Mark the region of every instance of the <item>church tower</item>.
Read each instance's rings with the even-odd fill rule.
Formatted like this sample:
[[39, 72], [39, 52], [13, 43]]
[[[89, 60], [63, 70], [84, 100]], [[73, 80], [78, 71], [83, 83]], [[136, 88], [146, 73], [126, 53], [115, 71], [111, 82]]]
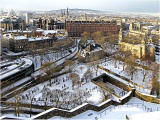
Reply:
[[66, 14], [67, 19], [69, 16], [69, 9], [67, 7]]
[[65, 16], [64, 15], [62, 8], [61, 11], [61, 17]]
[[132, 31], [133, 29], [133, 27], [132, 22], [129, 26], [129, 31]]
[[123, 38], [122, 28], [120, 28], [119, 35], [119, 42], [121, 42]]
[[87, 21], [87, 16], [85, 12], [84, 17], [84, 21]]

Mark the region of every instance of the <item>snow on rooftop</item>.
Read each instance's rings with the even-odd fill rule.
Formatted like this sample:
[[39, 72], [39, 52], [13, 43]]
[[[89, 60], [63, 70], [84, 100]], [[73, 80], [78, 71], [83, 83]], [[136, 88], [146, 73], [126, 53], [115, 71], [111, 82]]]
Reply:
[[27, 54], [29, 52], [25, 51], [15, 53], [11, 51], [8, 51], [3, 53], [9, 56], [17, 56]]
[[13, 70], [8, 72], [4, 74], [2, 74], [0, 79], [3, 79], [16, 73], [19, 72], [19, 69], [15, 69]]
[[4, 18], [2, 18], [1, 17], [0, 22], [3, 22]]
[[[31, 66], [32, 65], [32, 61], [29, 59], [23, 58], [19, 61], [20, 62], [16, 61], [20, 64], [15, 66], [15, 65], [8, 66], [6, 70], [2, 72], [1, 70], [1, 78], [0, 79], [3, 79], [7, 77], [17, 73], [18, 72], [22, 70], [19, 68], [27, 68]], [[22, 62], [25, 62], [25, 64], [22, 64]]]
[[37, 41], [50, 39], [50, 37], [38, 37], [34, 38], [29, 38], [28, 41]]
[[27, 30], [24, 31], [20, 30], [9, 30], [6, 32], [11, 33], [21, 33], [19, 32], [24, 33], [31, 33], [33, 31]]
[[59, 32], [56, 30], [47, 30], [43, 31], [43, 33], [44, 35], [57, 33]]
[[37, 29], [36, 32], [43, 32], [45, 30], [41, 29]]
[[25, 36], [17, 36], [13, 38], [16, 40], [23, 40], [28, 38]]
[[16, 64], [11, 64], [11, 65], [7, 67], [1, 68], [0, 72], [0, 76], [1, 75], [11, 70], [16, 68], [17, 67], [19, 66]]
[[12, 38], [12, 35], [10, 34], [5, 34], [2, 36], [9, 39]]

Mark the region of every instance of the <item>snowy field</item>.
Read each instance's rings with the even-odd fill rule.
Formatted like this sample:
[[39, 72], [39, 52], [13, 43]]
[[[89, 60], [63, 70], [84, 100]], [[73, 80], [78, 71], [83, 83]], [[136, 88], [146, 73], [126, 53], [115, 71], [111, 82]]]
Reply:
[[[70, 76], [71, 73], [65, 74], [51, 80], [38, 85], [26, 91], [20, 95], [20, 102], [30, 104], [32, 101], [32, 104], [41, 105], [54, 106], [60, 108], [67, 109], [71, 109], [76, 107], [80, 105], [85, 102], [97, 105], [105, 100], [105, 96], [110, 94], [106, 92], [103, 92], [103, 90], [91, 82], [89, 78], [88, 77], [84, 77], [87, 71], [88, 71], [88, 67], [85, 65], [79, 64], [74, 67], [73, 70], [72, 70], [74, 74], [78, 75], [79, 79], [79, 81], [76, 81], [73, 87], [73, 81]], [[15, 101], [14, 98], [12, 98], [8, 100], [13, 102]]]
[[[128, 116], [133, 115], [139, 113], [139, 114], [142, 113], [146, 113], [151, 112], [160, 111], [160, 105], [158, 104], [157, 104], [146, 102], [143, 101], [134, 97], [129, 101], [129, 102], [123, 105], [118, 106], [114, 106], [112, 105], [99, 112], [94, 112], [96, 111], [89, 110], [83, 113], [71, 118], [67, 118], [59, 117], [59, 116], [51, 118], [50, 120], [52, 119], [57, 120], [85, 120], [83, 119], [90, 120], [126, 120], [126, 115]], [[159, 114], [158, 116], [160, 117]]]
[[[141, 68], [137, 68], [137, 70], [133, 77], [133, 80], [131, 80], [139, 85], [143, 86], [144, 88], [143, 92], [150, 94], [148, 93], [150, 93], [151, 85], [151, 77], [152, 73], [153, 72], [144, 70]], [[125, 77], [129, 79], [131, 79], [131, 76], [126, 73], [123, 69], [123, 62], [117, 61], [115, 65], [114, 60], [113, 58], [109, 58], [105, 63], [105, 61], [101, 61], [104, 62], [99, 65], [113, 72]], [[145, 72], [147, 72], [147, 74], [144, 81], [143, 83], [143, 77]]]

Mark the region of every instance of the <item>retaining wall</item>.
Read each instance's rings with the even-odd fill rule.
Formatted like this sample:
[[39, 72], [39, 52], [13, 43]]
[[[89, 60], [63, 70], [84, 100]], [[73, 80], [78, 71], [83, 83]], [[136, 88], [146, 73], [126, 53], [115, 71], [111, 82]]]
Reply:
[[[55, 116], [67, 117], [68, 118], [75, 116], [89, 110], [98, 111], [100, 111], [111, 105], [116, 105], [114, 106], [121, 105], [122, 105], [126, 103], [133, 97], [135, 90], [135, 89], [130, 88], [126, 85], [124, 83], [118, 82], [112, 78], [107, 78], [107, 75], [105, 74], [101, 74], [103, 75], [99, 76], [92, 80], [93, 81], [98, 81], [102, 80], [106, 81], [105, 80], [109, 82], [114, 83], [119, 87], [126, 90], [127, 91], [129, 91], [126, 95], [120, 98], [120, 102], [114, 101], [109, 99], [98, 105], [94, 105], [86, 103], [83, 104], [74, 109], [68, 111], [66, 110], [56, 108], [52, 108], [44, 112], [32, 117], [32, 119], [47, 119], [51, 118]], [[109, 79], [111, 80], [108, 80]]]
[[160, 104], [160, 99], [158, 99], [154, 96], [145, 94], [140, 92], [136, 90], [135, 93], [135, 97], [136, 97], [142, 100], [149, 102]]
[[111, 105], [115, 105], [115, 106], [124, 104], [130, 100], [130, 99], [133, 95], [133, 91], [131, 91], [128, 95], [121, 100], [121, 102], [114, 101], [109, 99], [110, 100], [107, 100], [99, 105], [98, 106], [86, 103], [82, 104], [84, 105], [79, 106], [76, 108], [69, 111], [55, 108], [52, 108], [47, 111], [44, 112], [32, 117], [31, 119], [47, 119], [51, 118], [55, 116], [67, 117], [68, 118], [75, 116], [89, 110], [98, 111], [100, 111]]

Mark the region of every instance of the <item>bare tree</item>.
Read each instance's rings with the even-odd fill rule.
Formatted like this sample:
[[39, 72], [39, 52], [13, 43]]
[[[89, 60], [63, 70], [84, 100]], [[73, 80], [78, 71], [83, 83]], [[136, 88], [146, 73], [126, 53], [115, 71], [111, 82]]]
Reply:
[[84, 80], [85, 78], [87, 84], [88, 80], [92, 78], [92, 73], [89, 68], [85, 74], [84, 75]]
[[142, 81], [144, 82], [146, 78], [146, 77], [149, 72], [148, 70], [142, 69], [143, 79]]
[[85, 43], [90, 37], [90, 34], [87, 32], [83, 32], [81, 35], [81, 43]]
[[34, 91], [32, 91], [32, 93], [31, 91], [29, 95], [30, 105], [30, 118], [32, 114], [31, 115], [32, 109], [33, 101], [35, 97]]
[[80, 79], [79, 75], [75, 73], [71, 73], [70, 72], [69, 77], [72, 81], [72, 89], [74, 89], [74, 86], [78, 84], [81, 84], [79, 83]]
[[56, 64], [55, 63], [47, 62], [44, 64], [43, 64], [41, 68], [44, 69], [45, 73], [46, 73], [46, 77], [50, 82], [50, 87], [52, 83], [51, 84], [52, 75], [53, 77], [53, 72], [55, 72], [55, 68]]
[[151, 94], [154, 94], [154, 91], [156, 91], [157, 97], [159, 96], [160, 92], [160, 83], [158, 82], [159, 78], [159, 65], [155, 64], [154, 67], [154, 69], [152, 73], [152, 87]]
[[94, 43], [100, 44], [101, 45], [103, 49], [105, 49], [105, 45], [104, 42], [105, 44], [105, 39], [103, 34], [102, 33], [98, 31], [99, 32], [95, 32], [91, 34], [92, 39], [96, 42]]
[[64, 64], [64, 66], [69, 67], [69, 70], [70, 72], [73, 65], [74, 62], [71, 60], [66, 60]]
[[104, 90], [101, 90], [104, 97], [104, 100], [110, 99], [111, 97], [111, 95]]
[[106, 37], [105, 36], [105, 40], [106, 44], [107, 42], [106, 47], [111, 50], [111, 53], [115, 48], [115, 44], [116, 46], [117, 40], [116, 35], [112, 34], [113, 33], [108, 33]]
[[20, 103], [21, 99], [21, 95], [22, 97], [21, 92], [23, 92], [23, 89], [19, 90], [21, 91], [16, 91], [15, 94], [15, 98], [14, 96], [15, 100], [15, 104], [14, 102], [15, 106], [15, 115], [18, 116], [20, 115], [20, 105], [21, 101]]
[[80, 52], [79, 51], [77, 57], [78, 55], [78, 61], [81, 62], [85, 62], [85, 58], [81, 56]]
[[126, 61], [127, 67], [126, 65], [125, 71], [129, 74], [127, 75], [131, 76], [131, 80], [133, 80], [134, 73], [138, 72], [137, 71], [137, 69], [135, 63], [135, 58], [131, 56], [127, 58]]
[[[96, 77], [98, 73], [98, 64], [95, 63], [97, 62], [90, 62], [89, 65], [92, 69], [93, 70], [96, 72]], [[93, 71], [92, 70], [92, 72], [93, 72]]]
[[15, 98], [15, 115], [18, 116], [19, 116], [20, 110], [19, 112], [20, 108], [19, 110], [20, 105], [19, 107], [20, 99], [19, 95], [16, 95]]

